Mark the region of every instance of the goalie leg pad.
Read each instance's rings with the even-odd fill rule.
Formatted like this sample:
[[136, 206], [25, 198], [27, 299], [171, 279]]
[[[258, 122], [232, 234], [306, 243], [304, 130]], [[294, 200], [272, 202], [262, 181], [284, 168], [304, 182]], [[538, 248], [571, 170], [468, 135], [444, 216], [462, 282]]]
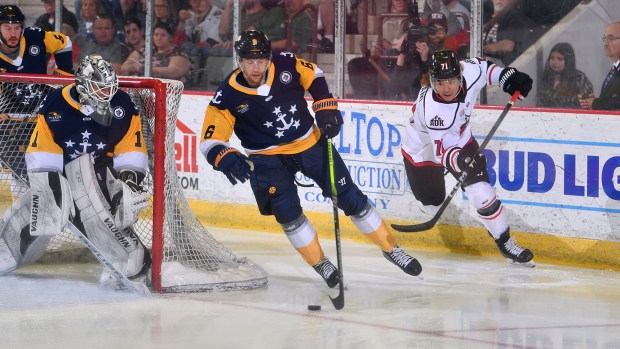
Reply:
[[71, 193], [67, 179], [57, 172], [38, 172], [36, 173], [28, 173], [31, 190], [30, 234], [33, 236], [52, 236], [64, 229], [70, 217], [74, 215], [74, 208]]
[[114, 222], [114, 218], [106, 207], [107, 203], [96, 179], [91, 155], [87, 154], [72, 161], [65, 166], [65, 172], [72, 191], [74, 201], [78, 211], [79, 224], [92, 243], [100, 249], [112, 263], [119, 267], [119, 270], [127, 276], [132, 276], [140, 272], [144, 255], [144, 248], [135, 235], [128, 229], [119, 229]]
[[30, 191], [28, 191], [17, 200], [13, 204], [4, 214], [0, 223], [0, 276], [14, 270], [21, 266], [34, 262], [43, 254], [52, 236], [32, 236], [29, 231], [30, 221]]

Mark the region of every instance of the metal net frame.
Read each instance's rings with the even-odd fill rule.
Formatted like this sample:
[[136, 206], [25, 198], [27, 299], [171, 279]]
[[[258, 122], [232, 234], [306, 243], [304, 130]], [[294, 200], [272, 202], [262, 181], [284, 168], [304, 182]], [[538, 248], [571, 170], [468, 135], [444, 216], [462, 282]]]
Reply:
[[[180, 81], [148, 78], [119, 78], [119, 86], [129, 94], [141, 113], [143, 134], [147, 145], [149, 160], [149, 170], [143, 184], [150, 194], [150, 205], [142, 211], [134, 229], [144, 244], [151, 249], [152, 257], [152, 282], [154, 290], [161, 292], [183, 292], [214, 291], [258, 288], [267, 285], [267, 274], [262, 268], [246, 258], [240, 258], [216, 240], [194, 215], [184, 195], [177, 173], [174, 148], [177, 114], [184, 85]], [[54, 88], [74, 82], [74, 77], [7, 74], [0, 74], [0, 214], [7, 210], [15, 199], [28, 189], [24, 154], [36, 123], [37, 110], [44, 97]], [[66, 229], [54, 237], [48, 247], [48, 254], [56, 261], [76, 262], [89, 259], [81, 242]]]

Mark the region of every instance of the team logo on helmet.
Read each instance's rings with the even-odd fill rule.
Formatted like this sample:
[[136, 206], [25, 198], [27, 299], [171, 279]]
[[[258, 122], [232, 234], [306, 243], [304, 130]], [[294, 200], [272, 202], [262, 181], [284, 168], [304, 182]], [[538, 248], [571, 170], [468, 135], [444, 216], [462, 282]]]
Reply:
[[32, 56], [36, 56], [39, 55], [40, 51], [40, 48], [37, 46], [31, 46], [29, 50], [29, 51]]
[[288, 84], [290, 83], [292, 79], [292, 75], [290, 72], [286, 71], [285, 71], [280, 74], [280, 81], [284, 84]]

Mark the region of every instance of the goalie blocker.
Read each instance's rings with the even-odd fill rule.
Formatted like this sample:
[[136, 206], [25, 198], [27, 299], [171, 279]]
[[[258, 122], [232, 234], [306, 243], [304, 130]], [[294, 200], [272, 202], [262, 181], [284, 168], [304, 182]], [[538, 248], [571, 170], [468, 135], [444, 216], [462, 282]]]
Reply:
[[106, 199], [98, 184], [93, 166], [93, 159], [89, 153], [67, 164], [65, 168], [67, 179], [56, 172], [29, 173], [31, 189], [19, 198], [4, 215], [0, 224], [0, 275], [5, 274], [22, 266], [36, 261], [43, 253], [52, 237], [66, 227], [69, 219], [105, 254], [115, 267], [128, 277], [143, 275], [150, 266], [150, 257], [148, 251], [131, 228], [140, 210], [148, 204], [147, 194], [143, 192], [134, 192], [129, 185], [113, 177], [107, 168], [107, 187], [112, 189], [108, 194], [115, 199], [117, 206], [113, 207]]

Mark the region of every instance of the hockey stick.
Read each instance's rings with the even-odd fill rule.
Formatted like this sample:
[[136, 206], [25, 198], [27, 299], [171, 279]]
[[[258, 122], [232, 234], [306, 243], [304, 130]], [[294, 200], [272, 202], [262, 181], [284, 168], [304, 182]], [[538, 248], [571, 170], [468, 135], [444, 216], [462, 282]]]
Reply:
[[147, 286], [145, 284], [138, 282], [133, 282], [130, 280], [114, 266], [110, 260], [91, 242], [86, 235], [71, 222], [68, 222], [67, 229], [71, 231], [74, 235], [80, 239], [95, 256], [115, 277], [126, 289], [131, 290], [141, 295], [150, 295], [151, 293]]
[[[467, 178], [467, 172], [464, 171], [451, 191], [444, 201], [435, 215], [428, 221], [422, 223], [410, 225], [403, 225], [391, 224], [392, 228], [401, 232], [418, 232], [432, 229], [436, 224], [458, 190]], [[517, 91], [513, 95], [501, 114], [491, 129], [476, 152], [476, 155], [481, 153], [484, 150], [512, 106], [519, 96], [521, 94]]]
[[335, 298], [330, 297], [335, 309], [339, 310], [344, 307], [344, 290], [342, 266], [342, 260], [340, 238], [339, 219], [338, 215], [337, 196], [337, 192], [335, 182], [335, 177], [333, 153], [333, 146], [331, 138], [328, 137], [328, 132], [326, 132], [328, 155], [329, 173], [331, 185], [332, 193], [333, 214], [334, 218], [335, 237], [337, 258], [338, 271], [340, 275], [339, 290], [339, 295]]

